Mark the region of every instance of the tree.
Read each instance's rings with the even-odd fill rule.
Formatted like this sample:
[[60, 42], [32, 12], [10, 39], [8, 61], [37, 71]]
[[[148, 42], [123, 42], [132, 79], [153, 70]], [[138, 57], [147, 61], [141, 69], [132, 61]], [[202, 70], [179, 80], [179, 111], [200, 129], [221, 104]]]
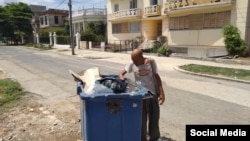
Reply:
[[105, 36], [106, 28], [106, 26], [104, 22], [102, 21], [99, 21], [95, 22], [89, 22], [87, 26], [87, 28], [90, 28], [94, 33], [94, 34], [98, 35], [102, 35]]
[[0, 6], [0, 18], [1, 16], [0, 21], [0, 35], [4, 36], [8, 36], [8, 34], [11, 30], [10, 25], [8, 23], [8, 17], [7, 13], [5, 9], [5, 7]]
[[227, 25], [223, 27], [223, 33], [224, 41], [226, 49], [229, 54], [230, 55], [234, 56], [237, 55], [241, 55], [246, 48], [246, 44], [247, 45], [245, 41], [241, 38], [239, 29], [236, 27], [232, 25]]
[[1, 5], [0, 7], [0, 18], [1, 16], [0, 21], [0, 35], [4, 34], [3, 33], [4, 28], [6, 19], [5, 11], [3, 7]]
[[18, 44], [18, 40], [19, 41], [25, 37], [28, 37], [33, 34], [32, 33], [33, 30], [31, 25], [31, 21], [33, 14], [33, 13], [28, 5], [24, 3], [20, 2], [18, 3], [8, 3], [5, 7], [1, 8], [0, 9], [0, 15], [4, 15], [3, 16], [2, 20], [0, 20], [0, 25], [2, 28], [2, 30], [0, 31], [3, 36], [8, 38], [13, 41], [14, 41], [15, 44]]
[[96, 21], [95, 28], [96, 30], [95, 31], [97, 35], [101, 35], [105, 36], [106, 30], [106, 26], [104, 22], [102, 21], [98, 21], [97, 23]]
[[82, 34], [81, 36], [81, 40], [90, 41], [95, 41], [96, 40], [96, 36], [91, 28], [87, 28]]
[[66, 35], [69, 35], [70, 34], [69, 27], [69, 22], [70, 21], [66, 20], [65, 20], [64, 24], [65, 22], [64, 26], [64, 30]]
[[105, 28], [106, 26], [103, 21], [99, 21], [95, 22], [89, 22], [86, 29], [82, 34], [82, 38], [81, 39], [83, 40], [97, 42], [105, 41], [105, 36], [106, 28]]

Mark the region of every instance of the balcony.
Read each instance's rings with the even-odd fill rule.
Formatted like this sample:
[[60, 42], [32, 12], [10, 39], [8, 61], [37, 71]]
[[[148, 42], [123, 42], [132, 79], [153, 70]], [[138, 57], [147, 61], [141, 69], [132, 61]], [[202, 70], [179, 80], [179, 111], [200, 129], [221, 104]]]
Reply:
[[98, 8], [90, 8], [86, 9], [82, 9], [77, 11], [72, 12], [72, 17], [84, 16], [89, 15], [106, 15], [106, 9]]
[[230, 5], [236, 1], [234, 0], [167, 0], [167, 2], [165, 4], [165, 11], [163, 12], [167, 13], [175, 10], [181, 10], [194, 8], [199, 9], [199, 8], [201, 9], [205, 7], [212, 6], [217, 6]]
[[144, 15], [149, 17], [150, 16], [157, 16], [161, 15], [161, 7], [158, 5], [152, 5], [148, 7], [145, 7], [144, 14]]
[[134, 18], [141, 17], [141, 10], [137, 8], [133, 9], [127, 9], [125, 10], [117, 11], [113, 13], [109, 16], [109, 20], [121, 19]]

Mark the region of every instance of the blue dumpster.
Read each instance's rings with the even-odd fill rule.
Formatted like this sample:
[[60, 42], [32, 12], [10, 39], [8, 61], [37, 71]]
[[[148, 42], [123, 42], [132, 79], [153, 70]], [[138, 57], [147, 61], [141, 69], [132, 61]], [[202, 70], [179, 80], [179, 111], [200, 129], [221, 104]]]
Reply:
[[146, 88], [142, 89], [136, 92], [130, 93], [103, 93], [91, 95], [84, 93], [83, 87], [81, 83], [77, 83], [77, 93], [80, 97], [81, 101], [81, 132], [83, 141], [141, 141], [141, 133], [142, 111], [142, 100], [151, 97]]

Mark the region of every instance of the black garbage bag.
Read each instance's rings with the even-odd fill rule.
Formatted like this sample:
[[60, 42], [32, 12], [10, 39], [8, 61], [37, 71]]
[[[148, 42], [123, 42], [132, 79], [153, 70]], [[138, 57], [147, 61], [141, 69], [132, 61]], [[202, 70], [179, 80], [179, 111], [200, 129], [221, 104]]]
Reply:
[[126, 81], [120, 79], [118, 75], [101, 75], [101, 79], [97, 80], [99, 83], [113, 90], [114, 93], [122, 93], [126, 91], [127, 87], [127, 85], [128, 85]]

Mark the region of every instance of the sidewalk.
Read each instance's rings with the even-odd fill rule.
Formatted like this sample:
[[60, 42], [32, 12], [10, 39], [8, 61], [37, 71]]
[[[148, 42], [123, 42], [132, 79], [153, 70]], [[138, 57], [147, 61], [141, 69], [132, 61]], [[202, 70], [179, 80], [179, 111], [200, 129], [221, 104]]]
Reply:
[[[202, 59], [204, 60], [199, 59], [183, 57], [160, 57], [154, 54], [144, 54], [144, 56], [153, 58], [157, 61], [159, 71], [170, 71], [175, 70], [190, 74], [194, 74], [196, 73], [192, 73], [179, 69], [178, 66], [189, 64], [195, 64], [211, 66], [224, 67], [228, 68], [243, 69], [250, 70], [250, 61], [243, 60], [225, 59], [214, 59], [216, 58], [208, 59]], [[97, 59], [106, 60], [112, 62], [123, 64], [125, 65], [125, 64], [129, 63], [130, 59], [130, 52], [122, 53], [117, 53], [100, 51], [88, 50], [81, 50], [75, 49], [75, 56], [80, 57], [91, 59]], [[52, 51], [60, 53], [67, 55], [72, 55], [71, 48], [66, 51], [60, 51], [60, 49], [54, 49], [56, 50], [52, 50]], [[244, 81], [236, 79], [232, 79], [221, 77], [216, 76], [217, 79], [226, 79], [234, 81], [237, 81], [250, 84], [250, 81]], [[216, 77], [214, 76], [206, 75], [202, 75], [202, 76], [211, 77]]]

